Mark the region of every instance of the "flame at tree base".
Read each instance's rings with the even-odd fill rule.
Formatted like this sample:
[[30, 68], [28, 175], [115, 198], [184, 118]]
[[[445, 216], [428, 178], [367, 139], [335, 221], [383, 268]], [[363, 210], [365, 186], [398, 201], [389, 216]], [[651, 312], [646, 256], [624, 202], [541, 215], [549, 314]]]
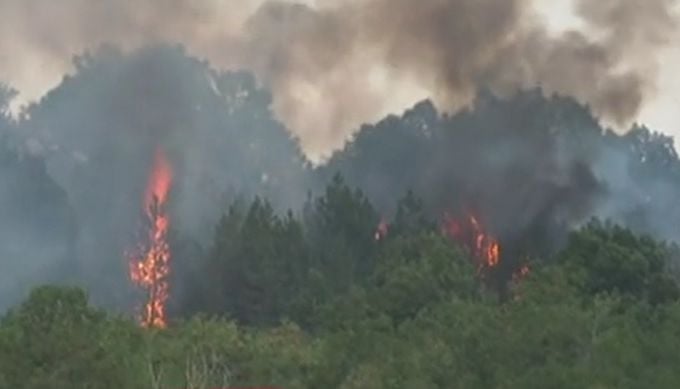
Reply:
[[498, 240], [484, 230], [477, 217], [472, 214], [468, 214], [465, 219], [457, 220], [446, 213], [442, 227], [444, 234], [464, 245], [469, 249], [474, 259], [478, 261], [477, 265], [480, 272], [485, 269], [493, 268], [499, 265], [500, 261], [500, 245]]
[[[475, 261], [477, 266], [478, 273], [482, 278], [491, 271], [495, 270], [503, 272], [508, 271], [508, 266], [501, 270], [501, 246], [499, 240], [485, 230], [477, 217], [473, 213], [468, 213], [464, 218], [456, 219], [446, 213], [442, 225], [442, 233], [453, 239], [467, 248]], [[530, 272], [530, 268], [528, 264], [515, 263], [514, 269], [512, 271], [510, 281], [516, 283], [527, 277]]]
[[146, 223], [144, 236], [134, 253], [128, 255], [130, 280], [147, 291], [147, 299], [142, 311], [140, 319], [141, 324], [146, 327], [165, 328], [167, 324], [165, 308], [169, 295], [169, 288], [168, 279], [170, 272], [170, 263], [171, 253], [167, 238], [169, 226], [169, 218], [165, 210], [167, 197], [172, 181], [172, 170], [163, 150], [159, 148], [156, 152], [153, 168], [144, 198], [145, 214]]
[[[491, 275], [496, 282], [503, 284], [507, 281], [516, 283], [527, 277], [530, 272], [530, 265], [514, 262], [501, 264], [501, 245], [498, 239], [484, 228], [478, 216], [468, 211], [462, 216], [457, 218], [448, 213], [444, 213], [440, 226], [440, 232], [445, 236], [463, 246], [469, 253], [477, 268], [477, 273], [479, 277], [488, 281], [487, 276]], [[381, 241], [387, 237], [390, 225], [382, 218], [375, 231], [374, 236], [375, 241]]]

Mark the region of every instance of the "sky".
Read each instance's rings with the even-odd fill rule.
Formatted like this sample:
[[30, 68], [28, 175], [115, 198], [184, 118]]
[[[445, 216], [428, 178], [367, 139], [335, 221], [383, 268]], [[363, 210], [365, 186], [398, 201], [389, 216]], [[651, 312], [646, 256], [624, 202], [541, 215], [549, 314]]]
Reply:
[[[15, 113], [26, 102], [34, 101], [59, 83], [65, 73], [73, 72], [72, 57], [95, 44], [110, 41], [127, 48], [150, 42], [170, 40], [185, 43], [190, 53], [207, 58], [216, 66], [222, 68], [238, 67], [241, 61], [232, 56], [240, 42], [236, 39], [246, 20], [265, 0], [208, 0], [193, 3], [182, 0], [168, 0], [169, 7], [160, 10], [156, 0], [120, 0], [110, 2], [92, 3], [87, 0], [0, 0], [0, 36], [9, 37], [0, 40], [0, 79], [20, 92], [12, 106]], [[338, 69], [337, 77], [332, 74], [322, 80], [324, 85], [314, 85], [314, 80], [304, 79], [285, 91], [291, 95], [283, 102], [275, 96], [275, 110], [288, 127], [302, 140], [303, 147], [313, 159], [319, 158], [331, 148], [338, 148], [349, 134], [365, 121], [375, 121], [390, 113], [399, 113], [416, 102], [431, 95], [428, 89], [406, 77], [396, 78], [379, 65], [357, 72], [349, 62], [348, 67]], [[662, 53], [657, 88], [652, 97], [646, 99], [637, 120], [653, 129], [675, 136], [680, 135], [680, 109], [680, 81], [675, 70], [680, 63], [680, 44], [674, 44]], [[366, 85], [366, 110], [351, 114], [347, 111], [329, 115], [328, 92], [349, 81], [344, 75], [359, 74], [357, 84]], [[580, 21], [571, 11], [571, 0], [533, 0], [537, 11], [544, 16], [550, 29], [557, 33], [580, 26]], [[302, 0], [309, 5], [330, 4], [334, 2], [358, 2], [363, 0]], [[78, 13], [87, 8], [87, 19]]]
[[[657, 89], [654, 97], [648, 100], [642, 108], [637, 121], [655, 130], [677, 138], [680, 136], [680, 86], [680, 79], [677, 75], [677, 69], [680, 64], [680, 43], [670, 46], [660, 54], [660, 69], [657, 82]], [[580, 27], [580, 22], [571, 11], [572, 0], [537, 0], [537, 11], [545, 16], [549, 23], [550, 27], [557, 31], [562, 31]], [[640, 4], [644, 4], [644, 0], [640, 0]]]

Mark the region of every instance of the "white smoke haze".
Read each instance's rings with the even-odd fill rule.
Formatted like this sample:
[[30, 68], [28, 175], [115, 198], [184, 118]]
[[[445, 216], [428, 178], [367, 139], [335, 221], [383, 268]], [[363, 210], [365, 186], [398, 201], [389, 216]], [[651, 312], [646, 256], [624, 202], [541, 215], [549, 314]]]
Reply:
[[56, 86], [64, 74], [73, 71], [72, 57], [107, 42], [128, 50], [155, 43], [181, 43], [190, 52], [223, 69], [243, 68], [254, 71], [260, 81], [272, 90], [276, 113], [299, 139], [310, 159], [318, 160], [340, 146], [360, 123], [372, 121], [431, 95], [442, 109], [452, 111], [470, 102], [480, 85], [504, 94], [522, 87], [541, 85], [546, 91], [572, 95], [591, 106], [595, 112], [617, 127], [626, 128], [656, 92], [660, 53], [677, 38], [674, 0], [632, 0], [576, 1], [574, 10], [584, 31], [567, 31], [558, 35], [550, 33], [546, 20], [535, 11], [537, 0], [353, 0], [298, 3], [231, 0], [123, 0], [109, 1], [65, 0], [0, 0], [0, 78], [20, 91], [19, 103], [39, 98], [50, 88]]

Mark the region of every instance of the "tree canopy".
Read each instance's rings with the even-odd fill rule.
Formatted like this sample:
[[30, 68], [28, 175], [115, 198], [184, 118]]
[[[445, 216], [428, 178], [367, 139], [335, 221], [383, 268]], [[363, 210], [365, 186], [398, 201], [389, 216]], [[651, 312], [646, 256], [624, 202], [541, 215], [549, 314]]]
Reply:
[[[362, 126], [348, 144], [320, 166], [311, 167], [287, 129], [273, 116], [271, 94], [249, 72], [219, 71], [185, 53], [181, 47], [159, 46], [125, 53], [110, 46], [76, 58], [74, 71], [46, 96], [25, 109], [17, 120], [9, 115], [10, 88], [0, 87], [0, 306], [13, 306], [0, 318], [0, 388], [194, 388], [260, 386], [294, 388], [603, 388], [678, 387], [680, 292], [676, 227], [680, 221], [680, 161], [670, 138], [639, 125], [622, 135], [603, 127], [586, 107], [565, 96], [547, 96], [538, 88], [502, 98], [483, 91], [469, 109], [446, 114], [425, 100], [403, 114]], [[154, 181], [154, 156], [159, 147], [166, 151], [173, 179], [167, 193], [167, 241], [171, 257], [168, 325], [166, 329], [142, 328], [133, 319], [126, 253]]]

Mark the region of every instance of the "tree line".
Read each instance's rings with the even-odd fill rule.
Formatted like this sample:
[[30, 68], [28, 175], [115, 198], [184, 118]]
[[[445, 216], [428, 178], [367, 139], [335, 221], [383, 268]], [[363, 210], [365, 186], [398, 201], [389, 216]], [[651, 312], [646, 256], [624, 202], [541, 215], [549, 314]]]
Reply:
[[[678, 248], [662, 239], [677, 239], [680, 163], [672, 139], [636, 125], [623, 136], [602, 127], [586, 107], [567, 97], [547, 96], [540, 90], [525, 91], [505, 100], [482, 92], [472, 107], [452, 115], [441, 113], [427, 100], [404, 113], [364, 127], [322, 166], [310, 167], [296, 142], [272, 114], [270, 94], [247, 72], [220, 72], [174, 48], [160, 47], [127, 54], [107, 50], [77, 58], [76, 71], [16, 121], [8, 116], [9, 89], [0, 87], [0, 306], [8, 306], [19, 294], [28, 296], [0, 318], [0, 388], [204, 388], [220, 386], [280, 386], [286, 388], [546, 388], [679, 387], [675, 346], [678, 342]], [[103, 300], [112, 305], [130, 302], [121, 257], [141, 204], [137, 195], [145, 187], [149, 151], [161, 142], [167, 147], [178, 178], [170, 199], [172, 270], [169, 329], [161, 331], [141, 329], [132, 317], [101, 309]], [[441, 232], [442, 216], [469, 207], [479, 211], [480, 221], [500, 242], [502, 272], [480, 271], [471, 247]], [[35, 282], [86, 286], [46, 286], [26, 291]], [[135, 96], [154, 96], [138, 106]], [[29, 152], [36, 138], [44, 149]]]
[[35, 289], [27, 299], [6, 313], [0, 322], [0, 386], [24, 388], [204, 388], [220, 386], [276, 386], [286, 388], [421, 388], [676, 387], [680, 383], [675, 346], [679, 341], [680, 297], [677, 268], [678, 247], [597, 219], [570, 234], [565, 245], [549, 256], [529, 259], [530, 271], [519, 278], [506, 280], [510, 298], [500, 298], [499, 291], [481, 276], [468, 248], [443, 234], [422, 211], [418, 197], [410, 193], [403, 197], [387, 234], [375, 239], [381, 217], [364, 195], [337, 176], [320, 196], [309, 198], [302, 214], [277, 214], [264, 199], [235, 203], [224, 212], [211, 244], [194, 262], [174, 271], [185, 276], [185, 295], [175, 303], [171, 324], [167, 330], [144, 330], [131, 318], [94, 308], [83, 290], [73, 287], [46, 286]]

